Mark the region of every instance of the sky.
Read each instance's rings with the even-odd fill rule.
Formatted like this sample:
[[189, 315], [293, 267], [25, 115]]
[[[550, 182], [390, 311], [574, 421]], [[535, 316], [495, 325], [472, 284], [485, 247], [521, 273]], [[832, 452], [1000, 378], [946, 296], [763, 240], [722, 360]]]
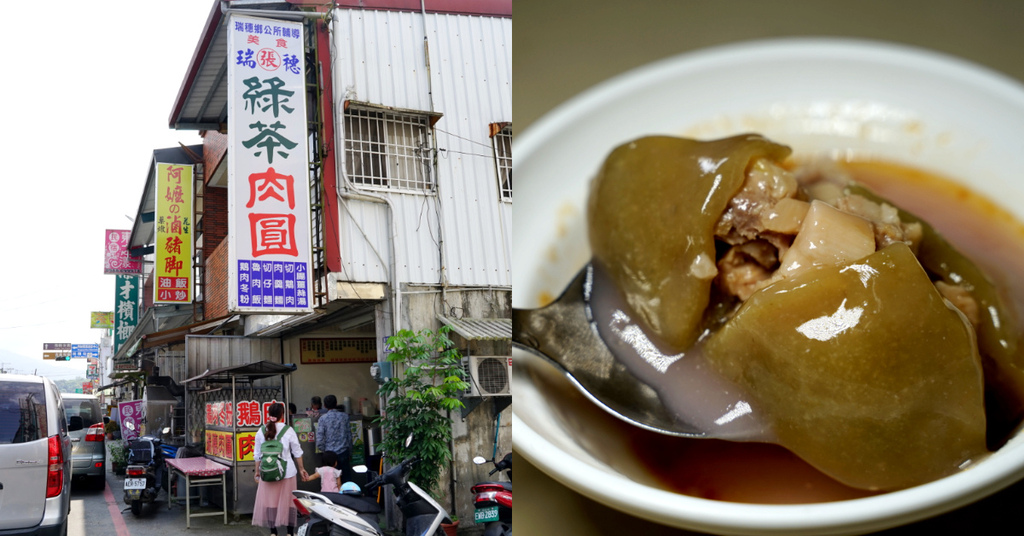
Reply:
[[3, 67], [0, 149], [5, 168], [0, 196], [0, 283], [0, 369], [45, 375], [57, 380], [85, 376], [85, 359], [64, 363], [42, 360], [43, 343], [99, 344], [104, 330], [89, 329], [90, 312], [114, 310], [115, 276], [103, 274], [103, 238], [105, 229], [131, 229], [154, 149], [201, 143], [197, 131], [172, 131], [168, 126], [170, 111], [215, 0], [177, 0], [168, 3], [149, 0], [59, 1], [44, 3], [14, 2], [5, 7], [6, 52]]

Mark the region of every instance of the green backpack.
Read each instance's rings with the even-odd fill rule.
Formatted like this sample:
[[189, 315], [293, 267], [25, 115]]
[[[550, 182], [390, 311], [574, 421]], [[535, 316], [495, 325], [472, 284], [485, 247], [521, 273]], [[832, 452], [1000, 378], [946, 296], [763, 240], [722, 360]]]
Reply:
[[[258, 469], [261, 481], [273, 482], [283, 480], [285, 477], [288, 461], [282, 455], [284, 451], [284, 445], [280, 440], [284, 435], [290, 426], [284, 425], [276, 434], [274, 439], [266, 440], [261, 447], [261, 457]], [[266, 430], [264, 426], [262, 430], [266, 436]]]

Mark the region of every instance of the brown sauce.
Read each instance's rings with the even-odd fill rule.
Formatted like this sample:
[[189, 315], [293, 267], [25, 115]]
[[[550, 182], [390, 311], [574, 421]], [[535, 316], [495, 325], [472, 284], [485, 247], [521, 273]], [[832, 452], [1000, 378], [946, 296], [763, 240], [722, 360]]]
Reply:
[[[770, 504], [788, 504], [825, 502], [863, 497], [878, 494], [845, 486], [818, 471], [784, 448], [769, 444], [674, 438], [623, 425], [615, 427], [629, 438], [628, 444], [648, 474], [662, 487], [695, 497], [736, 502]], [[1024, 311], [1024, 239], [1024, 226], [1005, 210], [951, 180], [902, 165], [879, 162], [849, 162], [844, 164], [856, 180], [897, 205], [929, 222], [953, 244], [988, 273], [1016, 311]]]

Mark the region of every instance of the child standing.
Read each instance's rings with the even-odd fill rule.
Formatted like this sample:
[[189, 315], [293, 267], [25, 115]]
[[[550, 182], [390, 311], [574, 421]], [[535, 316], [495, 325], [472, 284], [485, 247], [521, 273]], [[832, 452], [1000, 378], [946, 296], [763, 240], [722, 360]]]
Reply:
[[329, 451], [325, 451], [322, 455], [322, 465], [317, 468], [316, 472], [303, 479], [308, 482], [317, 479], [321, 479], [321, 492], [339, 492], [341, 483], [341, 471], [336, 468], [337, 462], [337, 456], [335, 452]]

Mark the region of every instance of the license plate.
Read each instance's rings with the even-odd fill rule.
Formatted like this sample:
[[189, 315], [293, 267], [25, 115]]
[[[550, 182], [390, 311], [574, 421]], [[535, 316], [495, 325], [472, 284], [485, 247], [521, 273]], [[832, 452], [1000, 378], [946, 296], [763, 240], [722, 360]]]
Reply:
[[499, 520], [498, 506], [488, 507], [480, 508], [476, 509], [474, 519], [475, 523], [485, 523]]
[[144, 478], [126, 478], [124, 481], [124, 490], [140, 490], [145, 489], [146, 479]]

